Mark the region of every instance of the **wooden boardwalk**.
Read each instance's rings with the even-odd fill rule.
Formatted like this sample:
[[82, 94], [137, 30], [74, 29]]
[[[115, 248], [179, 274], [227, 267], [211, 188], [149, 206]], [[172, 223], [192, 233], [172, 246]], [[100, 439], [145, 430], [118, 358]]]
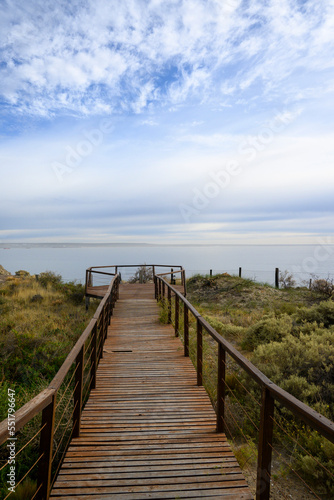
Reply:
[[97, 388], [92, 391], [82, 415], [80, 437], [72, 440], [59, 474], [51, 493], [51, 498], [72, 499], [117, 499], [121, 500], [197, 498], [222, 499], [249, 499], [253, 498], [224, 434], [216, 434], [215, 429], [215, 414], [204, 388], [196, 386], [196, 372], [190, 360], [183, 355], [183, 347], [170, 325], [161, 325], [158, 320], [159, 309], [154, 299], [153, 285], [120, 285], [120, 298], [116, 305], [97, 373]]

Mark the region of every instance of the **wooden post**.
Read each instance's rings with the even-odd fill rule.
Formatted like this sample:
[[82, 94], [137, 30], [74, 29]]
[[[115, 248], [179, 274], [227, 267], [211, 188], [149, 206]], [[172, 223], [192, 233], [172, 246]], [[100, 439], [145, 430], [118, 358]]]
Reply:
[[73, 423], [73, 437], [79, 437], [80, 433], [81, 414], [82, 408], [83, 379], [84, 357], [84, 347], [83, 345], [76, 359], [75, 387], [74, 392], [74, 400]]
[[171, 268], [171, 283], [172, 285], [175, 284], [174, 279], [173, 268]]
[[226, 352], [222, 345], [219, 342], [218, 347], [218, 369], [217, 392], [217, 415], [216, 430], [219, 434], [219, 432], [225, 432], [224, 418], [225, 400], [225, 383], [226, 361]]
[[197, 318], [197, 385], [200, 386], [202, 385], [202, 375], [203, 355], [203, 344], [202, 325], [199, 320], [199, 318]]
[[96, 322], [93, 328], [92, 333], [93, 337], [92, 341], [91, 360], [90, 383], [90, 390], [91, 390], [96, 388], [96, 380], [97, 360], [97, 322]]
[[119, 275], [118, 279], [117, 277], [116, 286], [116, 300], [120, 299], [119, 298], [119, 287], [121, 280], [121, 276]]
[[239, 275], [240, 279], [242, 275], [242, 269], [243, 268], [239, 267]]
[[171, 322], [171, 289], [168, 285], [167, 295], [168, 293], [168, 316], [167, 321], [169, 325]]
[[274, 403], [274, 399], [271, 395], [269, 390], [264, 387], [262, 391], [261, 413], [260, 420], [260, 428], [258, 454], [257, 479], [256, 494], [256, 500], [269, 500], [270, 496], [270, 485], [271, 465], [272, 449], [273, 427]]
[[110, 320], [112, 315], [113, 303], [113, 296], [114, 290], [112, 289], [110, 294], [106, 302], [106, 324], [107, 326], [110, 325]]
[[157, 280], [156, 276], [154, 274], [154, 295], [156, 300], [158, 299], [158, 295]]
[[187, 294], [186, 287], [186, 283], [185, 270], [182, 270], [182, 282], [184, 290], [184, 296], [185, 298]]
[[163, 280], [162, 282], [162, 294], [163, 300], [165, 297], [165, 284]]
[[279, 286], [279, 268], [275, 268], [275, 288], [277, 288], [278, 290]]
[[175, 336], [178, 337], [179, 333], [178, 334], [179, 326], [179, 298], [177, 294], [175, 294]]
[[107, 304], [106, 302], [102, 309], [101, 313], [103, 318], [103, 345], [107, 337], [108, 324], [107, 323]]
[[42, 485], [36, 497], [39, 500], [48, 500], [50, 491], [51, 479], [52, 457], [55, 418], [56, 400], [56, 394], [54, 394], [51, 403], [42, 411], [42, 424], [43, 430], [41, 431], [39, 453], [44, 457], [39, 461], [38, 472], [37, 486]]
[[210, 269], [210, 277], [212, 277], [212, 269]]
[[189, 323], [188, 308], [186, 304], [184, 304], [184, 356], [187, 357], [189, 356]]
[[103, 346], [104, 342], [103, 335], [103, 320], [102, 315], [100, 315], [97, 321], [98, 321], [98, 336], [99, 340], [98, 344], [100, 349], [99, 355], [99, 359], [101, 359], [103, 356]]
[[161, 281], [159, 278], [158, 283], [158, 298], [160, 302], [162, 298], [161, 296], [162, 294], [161, 287]]
[[313, 289], [312, 288], [312, 279], [310, 279], [309, 282], [309, 290]]

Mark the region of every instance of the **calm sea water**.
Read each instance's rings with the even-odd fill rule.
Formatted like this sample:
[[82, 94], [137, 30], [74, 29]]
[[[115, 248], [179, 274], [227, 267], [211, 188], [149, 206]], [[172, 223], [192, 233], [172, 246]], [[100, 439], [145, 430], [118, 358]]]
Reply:
[[[70, 247], [54, 248], [50, 247], [14, 248], [0, 248], [0, 264], [13, 274], [22, 268], [33, 274], [38, 274], [48, 269], [61, 275], [65, 281], [84, 282], [86, 268], [92, 266], [135, 264], [166, 264], [171, 266], [182, 265], [185, 269], [188, 276], [198, 273], [208, 273], [212, 269], [213, 273], [226, 272], [237, 275], [240, 266], [242, 270], [242, 276], [273, 284], [274, 280], [274, 272], [276, 267], [283, 271], [288, 270], [300, 282], [313, 276], [322, 277], [334, 277], [334, 245], [327, 245], [319, 243], [318, 245], [248, 245], [166, 246], [121, 246], [105, 247], [101, 246], [93, 247]], [[121, 274], [124, 279], [132, 275], [135, 271], [123, 269]]]

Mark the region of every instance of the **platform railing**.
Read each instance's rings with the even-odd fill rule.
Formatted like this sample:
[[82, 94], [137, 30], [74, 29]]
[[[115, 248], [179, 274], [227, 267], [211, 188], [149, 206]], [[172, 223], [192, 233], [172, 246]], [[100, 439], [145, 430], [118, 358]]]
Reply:
[[[185, 271], [182, 266], [178, 265], [156, 264], [131, 264], [125, 265], [92, 266], [86, 270], [85, 291], [86, 296], [94, 296], [93, 289], [97, 286], [101, 286], [101, 282], [97, 280], [105, 276], [111, 277], [117, 274], [121, 275], [121, 269], [139, 269], [144, 267], [147, 269], [151, 268], [153, 281], [156, 275], [164, 277], [170, 276], [171, 284], [175, 284], [177, 279], [180, 281], [180, 284], [183, 288], [183, 294], [186, 295], [186, 280]], [[160, 270], [164, 270], [168, 269], [171, 271], [165, 272], [160, 272]]]
[[226, 354], [230, 355], [233, 359], [258, 385], [261, 391], [261, 403], [259, 429], [256, 495], [256, 500], [268, 500], [270, 496], [271, 468], [273, 443], [274, 405], [275, 401], [279, 402], [281, 406], [287, 408], [296, 416], [334, 444], [334, 423], [299, 400], [275, 384], [269, 379], [235, 348], [226, 340], [207, 322], [187, 299], [162, 276], [155, 275], [155, 281], [156, 299], [167, 305], [167, 322], [172, 323], [172, 300], [174, 300], [174, 321], [175, 335], [179, 336], [180, 310], [180, 303], [183, 303], [183, 327], [184, 355], [189, 357], [189, 313], [193, 315], [196, 325], [196, 358], [197, 382], [199, 386], [203, 385], [203, 332], [209, 334], [217, 343], [218, 349], [216, 427], [216, 432], [225, 432], [225, 390]]

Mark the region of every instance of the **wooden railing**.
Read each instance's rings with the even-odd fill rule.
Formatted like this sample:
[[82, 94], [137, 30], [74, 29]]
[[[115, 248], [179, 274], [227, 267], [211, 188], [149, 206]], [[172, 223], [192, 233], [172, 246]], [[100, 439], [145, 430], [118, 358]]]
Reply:
[[[162, 276], [171, 276], [171, 284], [175, 283], [176, 279], [176, 275], [180, 275], [180, 283], [183, 288], [183, 294], [186, 295], [186, 278], [185, 271], [182, 266], [178, 265], [155, 264], [151, 264], [137, 265], [132, 264], [130, 265], [119, 265], [101, 266], [97, 266], [91, 267], [86, 270], [85, 289], [86, 295], [89, 295], [88, 290], [89, 287], [95, 287], [94, 276], [113, 276], [119, 273], [120, 276], [120, 270], [124, 268], [137, 268], [144, 267], [152, 269], [152, 273], [153, 279], [155, 275]], [[157, 273], [157, 270], [161, 268], [164, 269], [169, 267], [170, 271], [163, 273]], [[106, 271], [107, 268], [110, 271]]]
[[[63, 457], [71, 438], [79, 436], [81, 415], [83, 406], [88, 397], [90, 390], [95, 388], [96, 382], [96, 374], [98, 363], [103, 354], [103, 347], [114, 306], [118, 296], [119, 278], [116, 274], [112, 279], [106, 294], [100, 303], [92, 319], [78, 340], [49, 386], [15, 413], [15, 432], [19, 431], [41, 413], [41, 423], [34, 438], [39, 438], [39, 456], [26, 475], [30, 474], [34, 468], [38, 466], [37, 477], [37, 490], [33, 497], [39, 500], [48, 499], [53, 482], [61, 464]], [[8, 424], [7, 419], [0, 423], [0, 445], [6, 442], [8, 438]], [[15, 450], [17, 455], [30, 443], [25, 443], [20, 450]], [[61, 428], [66, 426], [64, 433], [58, 437]], [[67, 441], [61, 450], [64, 438]], [[54, 442], [59, 443], [55, 450]], [[60, 392], [61, 396], [57, 402], [57, 397]], [[61, 423], [65, 417], [67, 422]]]
[[273, 442], [274, 402], [278, 401], [282, 406], [288, 409], [296, 416], [309, 425], [334, 444], [334, 423], [276, 385], [259, 370], [246, 358], [217, 332], [200, 314], [188, 300], [161, 276], [155, 276], [155, 296], [158, 301], [167, 302], [167, 322], [172, 323], [172, 297], [174, 297], [174, 321], [175, 335], [178, 336], [180, 319], [180, 303], [183, 303], [184, 355], [189, 357], [189, 312], [193, 315], [196, 322], [196, 354], [197, 384], [203, 386], [203, 330], [209, 334], [218, 344], [217, 388], [216, 427], [217, 432], [225, 432], [225, 388], [226, 354], [228, 353], [239, 366], [258, 384], [262, 393], [259, 428], [257, 473], [256, 496], [257, 500], [268, 500], [270, 496], [270, 485]]

